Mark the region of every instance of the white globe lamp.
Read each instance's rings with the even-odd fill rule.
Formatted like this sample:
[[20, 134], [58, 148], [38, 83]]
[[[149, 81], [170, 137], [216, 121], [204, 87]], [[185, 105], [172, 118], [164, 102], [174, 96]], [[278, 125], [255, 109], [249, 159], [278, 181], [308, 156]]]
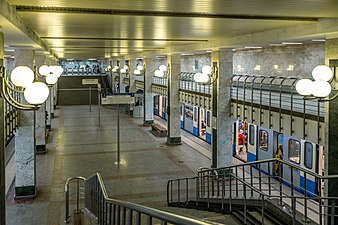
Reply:
[[108, 65], [107, 68], [109, 71], [111, 69], [111, 65]]
[[124, 65], [123, 69], [127, 70], [129, 68], [128, 65]]
[[14, 68], [12, 72], [11, 73], [11, 81], [15, 86], [20, 87], [25, 87], [34, 82], [34, 73], [31, 68], [30, 68], [27, 66], [19, 66], [15, 68]]
[[123, 68], [119, 71], [124, 74], [125, 72], [126, 74], [126, 69]]
[[47, 75], [46, 79], [46, 83], [50, 85], [52, 85], [56, 84], [57, 80], [58, 82], [58, 77], [57, 75], [52, 73], [52, 74]]
[[35, 105], [39, 105], [46, 101], [46, 100], [48, 97], [49, 93], [49, 89], [47, 85], [45, 83], [41, 82], [35, 82], [30, 84], [26, 87], [26, 88], [24, 92], [24, 96], [26, 100], [29, 104]]
[[143, 70], [143, 66], [142, 65], [138, 65], [137, 68], [137, 70], [142, 71]]
[[207, 74], [211, 74], [212, 73], [212, 69], [211, 66], [207, 65], [205, 65], [204, 67], [203, 65], [202, 72], [202, 73]]
[[112, 72], [116, 72], [118, 70], [114, 67], [112, 70]]
[[47, 76], [50, 72], [50, 67], [46, 65], [41, 65], [43, 66], [40, 66], [39, 70], [39, 74], [43, 76]]
[[331, 80], [333, 76], [333, 72], [330, 67], [329, 67], [325, 65], [317, 65], [312, 71], [312, 75], [313, 79], [317, 81], [321, 80], [323, 81], [327, 81]]
[[140, 75], [140, 70], [136, 69], [134, 71], [134, 75]]
[[114, 68], [116, 70], [120, 67], [117, 65], [115, 65]]
[[53, 66], [52, 73], [56, 75], [58, 77], [60, 77], [64, 70], [61, 66]]
[[331, 85], [327, 81], [317, 80], [313, 82], [313, 87], [312, 94], [316, 97], [327, 97], [331, 92]]
[[196, 73], [193, 78], [195, 82], [200, 83], [207, 83], [209, 80], [209, 76], [207, 74], [203, 73]]
[[164, 65], [162, 65], [159, 67], [160, 71], [164, 71], [162, 72], [166, 71], [167, 67]]
[[307, 96], [312, 94], [313, 86], [313, 81], [309, 79], [303, 79], [299, 80], [296, 84], [296, 90], [298, 93], [298, 94], [302, 95]]
[[164, 71], [158, 70], [155, 71], [155, 76], [158, 77], [163, 77], [164, 75]]

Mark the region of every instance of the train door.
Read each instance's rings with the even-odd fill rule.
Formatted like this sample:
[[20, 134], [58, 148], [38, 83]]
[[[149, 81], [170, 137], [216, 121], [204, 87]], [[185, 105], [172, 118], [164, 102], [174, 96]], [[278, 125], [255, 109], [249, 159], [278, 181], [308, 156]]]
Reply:
[[162, 113], [163, 109], [162, 104], [163, 106], [163, 100], [161, 95], [158, 95], [158, 116], [161, 117], [162, 117]]
[[160, 116], [159, 115], [159, 95], [155, 95], [154, 98], [154, 104], [153, 102], [154, 106], [154, 115]]
[[193, 109], [193, 134], [198, 137], [199, 135], [199, 125], [198, 127], [199, 119], [199, 112], [198, 107], [194, 106]]
[[236, 157], [245, 162], [247, 162], [247, 153], [248, 149], [247, 148], [247, 139], [248, 133], [247, 131], [248, 127], [248, 123], [244, 121], [245, 122], [243, 122], [239, 120], [235, 122], [235, 127], [234, 125], [236, 135], [235, 138], [236, 142], [234, 154]]
[[206, 140], [206, 110], [202, 108], [200, 108], [199, 113], [199, 137], [204, 140]]
[[166, 112], [167, 114], [166, 107], [167, 103], [166, 102], [166, 96], [162, 96], [162, 115], [161, 115], [163, 119], [167, 120], [167, 117]]
[[[284, 151], [283, 160], [299, 166], [301, 165], [301, 140], [288, 135], [284, 134], [284, 143], [283, 148], [284, 146]], [[287, 165], [283, 165], [283, 179], [289, 184], [287, 185], [291, 185], [291, 177], [293, 180], [294, 189], [301, 191], [300, 188], [300, 171], [296, 169], [292, 169], [292, 178], [291, 175], [291, 167]]]
[[180, 118], [181, 124], [181, 129], [184, 129], [184, 104], [181, 104], [180, 110], [180, 114], [181, 120]]
[[[257, 159], [260, 160], [272, 159], [274, 156], [274, 144], [273, 146], [274, 140], [274, 135], [275, 135], [273, 130], [264, 128], [262, 127], [258, 127], [258, 137], [257, 148]], [[271, 171], [268, 171], [268, 165], [266, 164], [262, 164], [261, 167], [262, 170], [268, 173], [271, 173]]]
[[212, 139], [212, 134], [211, 119], [211, 111], [207, 110], [206, 113], [206, 142], [211, 143]]
[[191, 105], [185, 104], [184, 111], [184, 129], [189, 132], [192, 133], [193, 133], [193, 106]]
[[249, 123], [248, 125], [247, 150], [247, 161], [249, 162], [256, 161], [257, 159], [257, 126]]

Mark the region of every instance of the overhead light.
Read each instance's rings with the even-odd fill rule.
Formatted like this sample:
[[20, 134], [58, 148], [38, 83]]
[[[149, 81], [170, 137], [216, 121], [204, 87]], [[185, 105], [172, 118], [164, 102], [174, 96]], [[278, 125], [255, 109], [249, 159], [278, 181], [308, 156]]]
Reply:
[[268, 45], [270, 46], [287, 46], [284, 44], [272, 43], [270, 44]]
[[282, 42], [282, 44], [287, 45], [301, 45], [304, 43], [300, 42]]
[[182, 53], [181, 56], [193, 56], [195, 54], [187, 53]]
[[243, 48], [248, 49], [260, 49], [263, 47], [259, 46], [246, 46]]
[[208, 50], [205, 52], [209, 53], [212, 53], [212, 50]]
[[67, 59], [67, 61], [74, 61], [74, 58], [69, 58], [71, 59]]
[[94, 58], [90, 58], [90, 59], [87, 60], [89, 61], [94, 61], [98, 60]]
[[14, 52], [16, 50], [14, 49], [6, 49], [6, 47], [4, 51], [10, 52]]
[[325, 42], [327, 40], [323, 39], [314, 39], [311, 41], [316, 42]]

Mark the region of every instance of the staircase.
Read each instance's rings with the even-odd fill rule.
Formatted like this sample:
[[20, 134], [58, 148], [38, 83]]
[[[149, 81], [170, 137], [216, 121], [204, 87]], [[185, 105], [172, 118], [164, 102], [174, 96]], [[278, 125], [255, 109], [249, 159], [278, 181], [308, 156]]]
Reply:
[[[338, 176], [323, 176], [315, 174], [300, 167], [278, 159], [271, 159], [214, 169], [208, 169], [204, 168], [198, 171], [197, 177], [169, 180], [167, 186], [167, 204], [170, 206], [194, 209], [217, 212], [226, 215], [232, 215], [242, 224], [324, 224], [325, 220], [330, 221], [329, 225], [338, 223], [338, 219], [335, 214], [338, 201], [338, 197], [323, 197], [321, 194], [322, 183], [329, 179], [338, 179]], [[318, 188], [314, 193], [307, 190], [296, 185], [291, 175], [291, 180], [283, 178], [283, 175], [274, 175], [272, 169], [276, 163], [280, 164], [280, 168], [287, 166], [293, 171], [299, 171], [303, 174], [305, 178], [312, 176], [317, 182]]]

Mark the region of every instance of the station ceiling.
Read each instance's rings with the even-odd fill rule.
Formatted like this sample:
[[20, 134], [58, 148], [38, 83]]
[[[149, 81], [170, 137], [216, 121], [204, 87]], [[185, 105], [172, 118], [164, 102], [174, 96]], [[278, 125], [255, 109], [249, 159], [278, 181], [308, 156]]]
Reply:
[[34, 48], [47, 50], [59, 58], [105, 58], [139, 56], [172, 52], [188, 53], [197, 50], [210, 50], [220, 48], [240, 48], [250, 45], [267, 45], [272, 43], [277, 44], [286, 41], [310, 41], [315, 38], [332, 38], [337, 37], [338, 27], [337, 17], [338, 1], [334, 0], [213, 0], [97, 0], [78, 0], [74, 1], [64, 0], [11, 0], [7, 2], [15, 9], [15, 13], [34, 31], [38, 39], [31, 40], [30, 34], [21, 30], [11, 16], [0, 15], [0, 24], [3, 28], [6, 46], [33, 46]]

